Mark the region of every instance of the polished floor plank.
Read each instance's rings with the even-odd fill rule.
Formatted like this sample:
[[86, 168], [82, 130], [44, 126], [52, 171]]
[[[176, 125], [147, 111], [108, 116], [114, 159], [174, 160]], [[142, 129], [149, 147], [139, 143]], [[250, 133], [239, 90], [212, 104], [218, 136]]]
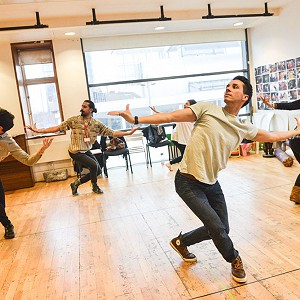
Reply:
[[248, 281], [246, 285], [239, 285], [231, 279], [230, 266], [217, 251], [210, 240], [188, 248], [198, 257], [198, 263], [184, 263], [168, 242], [181, 231], [185, 232], [202, 225], [175, 192], [174, 183], [175, 172], [170, 172], [158, 163], [149, 168], [142, 164], [133, 166], [133, 175], [122, 168], [112, 168], [108, 170], [109, 178], [99, 178], [99, 184], [105, 192], [102, 196], [92, 193], [90, 184], [81, 185], [78, 190], [81, 195], [72, 197], [69, 185], [74, 179], [50, 183], [37, 183], [34, 187], [7, 193], [7, 212], [15, 226], [16, 238], [12, 240], [0, 239], [0, 299], [170, 299], [300, 299], [300, 220], [300, 206], [288, 201], [291, 188], [300, 169], [296, 162], [291, 168], [284, 167], [276, 158], [263, 158], [261, 154], [229, 159], [228, 169], [221, 172], [219, 179], [227, 200], [231, 230], [230, 235], [242, 257], [247, 271]]

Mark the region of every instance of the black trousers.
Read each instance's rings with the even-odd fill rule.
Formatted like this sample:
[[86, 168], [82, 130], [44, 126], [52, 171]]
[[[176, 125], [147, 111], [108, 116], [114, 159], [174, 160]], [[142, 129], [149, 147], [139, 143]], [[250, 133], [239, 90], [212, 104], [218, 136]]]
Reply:
[[[293, 152], [295, 157], [300, 164], [300, 138], [294, 138], [289, 140], [289, 144]], [[295, 186], [296, 186], [300, 187], [300, 175], [299, 173], [295, 182]]]
[[6, 214], [5, 209], [5, 197], [4, 188], [0, 177], [0, 222], [4, 227], [11, 224], [9, 223], [11, 223]]
[[97, 176], [101, 173], [101, 169], [96, 158], [95, 157], [91, 152], [92, 151], [88, 151], [84, 153], [79, 152], [75, 154], [69, 152], [70, 157], [74, 160], [79, 162], [83, 167], [87, 168], [90, 172], [84, 175], [84, 176], [80, 178], [80, 182], [83, 183], [88, 182], [90, 179], [92, 183], [97, 183]]

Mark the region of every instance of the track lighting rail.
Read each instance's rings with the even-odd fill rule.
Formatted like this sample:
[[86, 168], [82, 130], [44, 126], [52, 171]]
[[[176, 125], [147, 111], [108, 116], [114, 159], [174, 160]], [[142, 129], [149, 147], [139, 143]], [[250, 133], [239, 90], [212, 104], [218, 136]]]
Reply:
[[224, 18], [235, 18], [252, 17], [264, 17], [273, 16], [273, 13], [269, 13], [267, 3], [265, 3], [265, 12], [260, 14], [246, 14], [228, 15], [213, 15], [211, 11], [211, 6], [212, 5], [208, 4], [208, 15], [204, 16], [202, 16], [202, 19], [207, 19]]
[[48, 25], [44, 25], [40, 23], [40, 21], [39, 12], [36, 12], [36, 23], [35, 25], [23, 26], [8, 27], [4, 27], [0, 28], [0, 31], [19, 30], [26, 29], [37, 29], [46, 28], [50, 27]]
[[163, 6], [160, 6], [160, 8], [161, 16], [158, 18], [154, 18], [136, 19], [119, 20], [101, 21], [97, 20], [96, 15], [95, 9], [93, 8], [92, 10], [93, 20], [89, 22], [86, 22], [86, 25], [91, 25], [110, 24], [122, 23], [141, 22], [145, 22], [164, 21], [169, 21], [173, 19], [169, 18], [168, 18], [164, 16], [164, 11]]

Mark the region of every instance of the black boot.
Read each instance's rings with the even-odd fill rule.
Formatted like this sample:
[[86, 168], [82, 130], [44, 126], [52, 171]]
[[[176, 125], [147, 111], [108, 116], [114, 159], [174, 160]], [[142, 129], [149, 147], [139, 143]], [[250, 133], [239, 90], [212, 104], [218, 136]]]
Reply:
[[7, 239], [11, 239], [15, 237], [14, 228], [14, 226], [10, 223], [9, 225], [5, 226], [5, 233], [4, 238]]
[[93, 183], [92, 186], [92, 191], [97, 194], [102, 194], [103, 192], [103, 190], [96, 184], [98, 183]]
[[77, 180], [71, 183], [70, 186], [72, 191], [72, 195], [74, 196], [78, 195], [78, 194], [77, 190], [79, 186], [81, 183], [79, 179], [77, 179]]

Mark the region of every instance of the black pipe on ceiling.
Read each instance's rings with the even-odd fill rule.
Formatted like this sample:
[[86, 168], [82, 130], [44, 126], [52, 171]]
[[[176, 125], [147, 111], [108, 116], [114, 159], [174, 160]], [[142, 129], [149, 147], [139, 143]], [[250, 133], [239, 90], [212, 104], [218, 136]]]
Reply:
[[168, 18], [164, 16], [164, 13], [163, 6], [160, 6], [160, 9], [161, 15], [159, 18], [155, 18], [137, 19], [117, 20], [103, 21], [98, 21], [96, 17], [96, 13], [94, 7], [92, 10], [93, 20], [89, 22], [86, 22], [86, 25], [91, 25], [110, 24], [123, 23], [140, 22], [144, 22], [163, 21], [169, 21], [173, 19], [169, 18]]
[[8, 27], [4, 27], [0, 28], [0, 31], [19, 30], [28, 29], [37, 29], [46, 28], [50, 27], [48, 25], [44, 25], [40, 23], [40, 21], [39, 12], [36, 12], [36, 24], [34, 25], [22, 26]]
[[202, 16], [202, 19], [207, 19], [224, 18], [235, 18], [252, 17], [262, 17], [273, 16], [273, 13], [269, 13], [267, 3], [265, 3], [265, 12], [260, 14], [246, 14], [228, 15], [213, 15], [211, 11], [211, 7], [209, 3], [208, 6], [208, 15], [204, 16]]

